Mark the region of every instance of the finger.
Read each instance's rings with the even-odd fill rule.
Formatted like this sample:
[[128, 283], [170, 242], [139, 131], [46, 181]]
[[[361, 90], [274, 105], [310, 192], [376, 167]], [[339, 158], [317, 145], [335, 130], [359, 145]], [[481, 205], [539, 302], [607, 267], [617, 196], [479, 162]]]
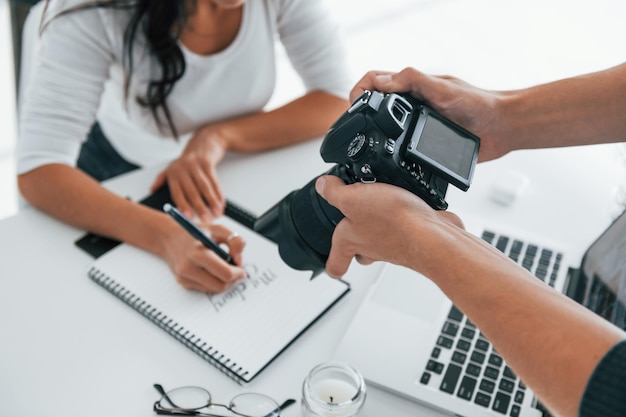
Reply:
[[[246, 277], [246, 271], [240, 266], [232, 265], [223, 259], [214, 251], [200, 245], [198, 251], [194, 251], [190, 256], [193, 264], [203, 268], [219, 280], [224, 282], [229, 283], [240, 279]], [[209, 226], [209, 231], [212, 237], [219, 244], [224, 243], [226, 239], [232, 232], [222, 225], [213, 224]], [[240, 250], [243, 250], [243, 242], [240, 242]], [[240, 252], [236, 255], [240, 256]]]
[[202, 174], [185, 172], [185, 174], [180, 176], [178, 180], [182, 190], [185, 196], [185, 200], [189, 202], [190, 207], [197, 216], [204, 221], [207, 222], [211, 221], [214, 217], [211, 212], [202, 194], [201, 189], [207, 181], [202, 178]]
[[219, 217], [223, 212], [225, 203], [222, 191], [217, 180], [217, 176], [215, 171], [209, 163], [205, 161], [202, 165], [202, 170], [194, 173], [194, 181], [203, 200], [208, 204], [208, 208], [214, 217]]
[[369, 71], [357, 82], [351, 91], [349, 96], [351, 101], [355, 100], [362, 95], [364, 91], [369, 90], [375, 90], [379, 91], [375, 84], [375, 80], [377, 76], [382, 75], [387, 75], [392, 73], [388, 71]]
[[242, 237], [238, 235], [233, 235], [232, 239], [228, 239], [226, 243], [229, 248], [229, 252], [234, 261], [237, 265], [242, 266], [243, 264], [243, 250], [246, 244], [246, 242]]
[[191, 256], [193, 266], [187, 269], [180, 277], [179, 282], [187, 287], [191, 287], [213, 293], [217, 293], [222, 292], [229, 288], [236, 282], [247, 277], [244, 269], [240, 267], [230, 265], [214, 252], [206, 248]]
[[[431, 76], [411, 67], [408, 67], [397, 73], [382, 71], [370, 71], [355, 85], [350, 94], [351, 99], [354, 100], [360, 96], [365, 90], [373, 90], [383, 92], [408, 92], [416, 98], [430, 102], [429, 98], [440, 91], [442, 81], [457, 80], [452, 77], [435, 77]], [[438, 102], [439, 99], [432, 99], [432, 101]]]
[[412, 96], [429, 104], [437, 111], [450, 117], [447, 110], [459, 101], [459, 87], [463, 84], [466, 88], [470, 85], [454, 77], [446, 76], [435, 76], [424, 73], [414, 68], [409, 67], [392, 76], [387, 82], [388, 87], [396, 91], [409, 92]]
[[169, 190], [170, 188], [170, 194], [175, 206], [186, 216], [189, 218], [193, 218], [193, 210], [186, 197], [180, 182], [173, 178], [168, 180]]
[[208, 226], [209, 229], [214, 240], [219, 244], [223, 244], [227, 245], [229, 253], [233, 258], [238, 266], [242, 264], [242, 255], [246, 242], [244, 238], [237, 233], [232, 231], [223, 225], [213, 224]]
[[181, 268], [174, 270], [175, 276], [178, 283], [187, 289], [206, 292], [207, 291], [213, 292], [225, 287], [223, 283], [213, 277], [205, 270], [192, 263], [187, 263]]
[[347, 271], [352, 260], [353, 256], [349, 256], [344, 253], [342, 254], [339, 250], [335, 250], [331, 248], [331, 251], [327, 260], [325, 268], [328, 275], [334, 278], [341, 278]]
[[219, 279], [201, 267], [196, 266], [192, 266], [183, 273], [177, 276], [177, 280], [184, 288], [215, 294], [220, 293], [225, 291], [233, 285], [235, 281], [229, 282], [225, 282]]
[[179, 284], [183, 287], [188, 290], [194, 290], [204, 292], [209, 292], [213, 293], [214, 291], [218, 291], [217, 287], [220, 287], [224, 284], [219, 284], [214, 288], [206, 288], [198, 282], [194, 280], [187, 277], [187, 276], [180, 275], [176, 277]]
[[332, 277], [339, 278], [346, 273], [355, 255], [354, 251], [350, 249], [350, 245], [343, 238], [344, 229], [348, 226], [349, 220], [344, 218], [337, 226], [333, 234], [330, 253], [326, 265], [326, 272]]
[[355, 258], [360, 264], [365, 265], [369, 265], [375, 262], [376, 261], [375, 259], [360, 255], [356, 255]]
[[343, 193], [346, 186], [346, 184], [338, 177], [330, 175], [323, 175], [316, 180], [315, 187], [317, 192], [330, 204], [342, 211], [342, 201], [344, 197]]
[[[212, 237], [216, 242], [221, 243], [226, 243], [227, 239], [233, 234], [233, 231], [227, 227], [221, 224], [215, 223], [209, 224], [202, 224], [202, 227], [206, 227], [209, 231]], [[239, 240], [243, 240], [241, 237]]]
[[196, 260], [199, 266], [205, 269], [217, 279], [225, 283], [230, 283], [246, 277], [246, 271], [241, 267], [232, 265], [224, 260], [214, 251], [207, 249], [197, 255]]
[[430, 80], [429, 76], [416, 69], [411, 67], [408, 67], [397, 73], [391, 74], [381, 74], [375, 77], [373, 83], [379, 91], [390, 92], [408, 92], [417, 99], [425, 99], [423, 90]]

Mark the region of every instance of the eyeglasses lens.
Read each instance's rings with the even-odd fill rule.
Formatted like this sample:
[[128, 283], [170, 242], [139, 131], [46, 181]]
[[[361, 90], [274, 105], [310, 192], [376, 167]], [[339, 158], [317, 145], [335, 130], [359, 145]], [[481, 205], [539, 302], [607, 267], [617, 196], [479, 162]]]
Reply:
[[280, 416], [280, 410], [278, 404], [273, 400], [265, 395], [252, 393], [245, 393], [237, 396], [232, 399], [229, 405], [229, 408], [236, 413], [243, 416], [254, 417], [276, 417]]
[[209, 392], [199, 387], [180, 387], [167, 392], [160, 400], [160, 405], [165, 409], [175, 409], [185, 411], [191, 411], [201, 409], [208, 406], [211, 402], [211, 396]]

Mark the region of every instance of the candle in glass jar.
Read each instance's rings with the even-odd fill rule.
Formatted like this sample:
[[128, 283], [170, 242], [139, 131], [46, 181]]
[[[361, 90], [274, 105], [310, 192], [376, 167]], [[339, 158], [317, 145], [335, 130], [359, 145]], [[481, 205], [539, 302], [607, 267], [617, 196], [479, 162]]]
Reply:
[[354, 397], [357, 392], [357, 387], [343, 380], [329, 378], [329, 379], [317, 381], [312, 387], [314, 394], [321, 400], [331, 404], [336, 404], [348, 402]]
[[351, 417], [356, 415], [362, 407], [366, 396], [366, 387], [362, 376], [353, 368], [347, 364], [335, 362], [329, 362], [314, 367], [306, 377], [303, 384], [302, 413], [303, 417]]

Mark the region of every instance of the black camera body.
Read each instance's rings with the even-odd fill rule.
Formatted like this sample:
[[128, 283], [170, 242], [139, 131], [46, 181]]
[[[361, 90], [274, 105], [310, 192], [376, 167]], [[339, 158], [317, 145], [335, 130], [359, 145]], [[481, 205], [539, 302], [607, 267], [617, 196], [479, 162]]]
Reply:
[[[352, 105], [330, 128], [321, 146], [320, 152], [324, 161], [337, 164], [324, 174], [337, 175], [348, 184], [359, 182], [367, 183], [382, 182], [402, 187], [420, 197], [434, 209], [444, 210], [448, 207], [445, 198], [449, 182], [464, 191], [469, 188], [477, 160], [480, 141], [478, 137], [440, 115], [423, 103], [408, 95], [365, 91]], [[332, 234], [336, 225], [343, 217], [340, 211], [330, 205], [316, 193], [314, 186], [316, 177], [302, 188], [291, 193], [260, 217], [254, 225], [255, 230], [278, 244], [281, 257], [291, 267], [301, 270], [312, 270], [315, 276], [323, 270], [330, 250]]]
[[437, 114], [431, 108], [409, 96], [366, 91], [352, 106], [329, 130], [321, 147], [322, 158], [327, 162], [333, 162], [345, 165], [352, 178], [343, 178], [349, 182], [382, 182], [397, 185], [419, 196], [435, 209], [444, 210], [448, 207], [445, 198], [448, 182], [465, 191], [469, 188], [479, 149], [479, 138], [461, 127]]

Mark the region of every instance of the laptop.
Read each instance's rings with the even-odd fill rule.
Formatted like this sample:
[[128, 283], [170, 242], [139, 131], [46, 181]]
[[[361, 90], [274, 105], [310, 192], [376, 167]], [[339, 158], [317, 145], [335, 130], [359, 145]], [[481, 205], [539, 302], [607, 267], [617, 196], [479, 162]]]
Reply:
[[[362, 302], [335, 353], [334, 359], [350, 363], [362, 373], [367, 383], [436, 409], [444, 414], [471, 417], [535, 417], [549, 414], [476, 326], [429, 280], [406, 268], [387, 264]], [[626, 214], [621, 214], [587, 251], [582, 261], [569, 257], [567, 252], [517, 231], [478, 227], [466, 222], [467, 229], [491, 244], [555, 289], [564, 293], [621, 327], [626, 329], [626, 255]]]

